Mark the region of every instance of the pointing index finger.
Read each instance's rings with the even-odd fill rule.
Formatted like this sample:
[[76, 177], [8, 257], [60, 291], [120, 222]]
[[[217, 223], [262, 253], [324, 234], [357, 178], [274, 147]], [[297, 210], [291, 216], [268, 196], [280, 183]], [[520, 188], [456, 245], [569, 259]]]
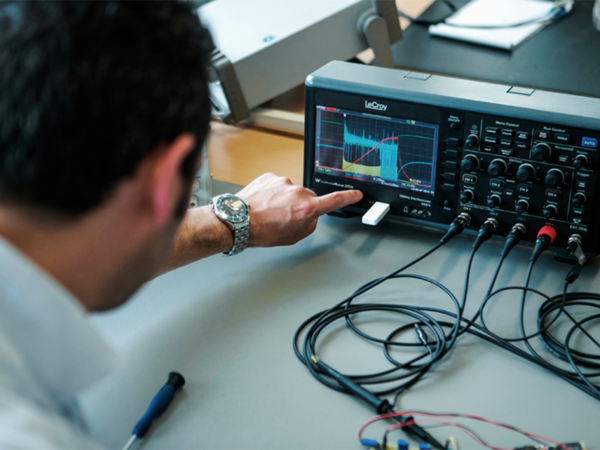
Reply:
[[320, 216], [360, 201], [363, 197], [362, 191], [354, 190], [346, 190], [344, 191], [338, 191], [315, 198], [318, 206], [317, 211], [317, 215]]

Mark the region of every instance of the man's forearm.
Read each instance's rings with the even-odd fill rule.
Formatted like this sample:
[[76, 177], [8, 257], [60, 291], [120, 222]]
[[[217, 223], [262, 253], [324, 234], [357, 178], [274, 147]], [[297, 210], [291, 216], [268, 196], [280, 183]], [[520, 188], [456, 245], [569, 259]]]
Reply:
[[209, 256], [230, 251], [233, 245], [233, 233], [227, 226], [217, 218], [209, 205], [201, 207], [189, 209], [175, 237], [166, 263], [162, 271], [164, 273]]
[[[249, 239], [249, 247], [269, 247], [287, 245], [292, 245], [309, 235], [315, 230], [318, 217], [322, 215], [356, 202], [362, 198], [362, 193], [354, 190], [335, 192], [319, 197], [313, 192], [292, 184], [289, 179], [271, 174], [265, 174], [252, 182], [236, 194], [248, 204], [250, 212]], [[210, 206], [189, 209], [175, 237], [166, 263], [161, 274], [214, 254], [229, 252], [233, 246], [233, 231], [217, 218]]]

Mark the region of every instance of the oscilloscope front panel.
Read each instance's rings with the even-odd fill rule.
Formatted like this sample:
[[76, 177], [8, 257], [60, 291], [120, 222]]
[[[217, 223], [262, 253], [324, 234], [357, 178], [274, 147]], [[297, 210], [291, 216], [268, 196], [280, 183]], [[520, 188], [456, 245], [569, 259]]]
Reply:
[[468, 211], [473, 218], [470, 229], [473, 234], [489, 216], [499, 220], [498, 236], [505, 236], [516, 222], [524, 223], [528, 230], [524, 240], [533, 243], [540, 227], [550, 224], [558, 230], [554, 249], [565, 249], [569, 236], [576, 233], [584, 237], [584, 248], [589, 255], [600, 255], [600, 216], [596, 205], [600, 196], [596, 173], [600, 166], [600, 100], [540, 91], [530, 91], [498, 85], [338, 62], [333, 62], [308, 77], [306, 85], [305, 155], [304, 185], [321, 195], [338, 190], [359, 189], [364, 193], [363, 201], [346, 209], [358, 213], [365, 213], [375, 201], [389, 203], [391, 207], [388, 217], [444, 228], [462, 211]]

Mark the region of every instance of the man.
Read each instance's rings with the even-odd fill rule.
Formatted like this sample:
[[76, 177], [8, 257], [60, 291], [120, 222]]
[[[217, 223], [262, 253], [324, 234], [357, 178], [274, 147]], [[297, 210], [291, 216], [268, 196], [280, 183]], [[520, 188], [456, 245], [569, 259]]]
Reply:
[[322, 197], [271, 174], [264, 175], [238, 193], [239, 205], [248, 204], [250, 219], [246, 242], [207, 206], [187, 211], [193, 176], [200, 164], [199, 150], [207, 135], [210, 110], [206, 75], [212, 45], [209, 36], [185, 3], [16, 2], [0, 4], [0, 448], [85, 448], [98, 446], [87, 434], [75, 399], [78, 393], [109, 372], [115, 356], [88, 323], [84, 312], [111, 309], [123, 303], [145, 282], [160, 273], [215, 254], [242, 250], [245, 245], [259, 247], [293, 244], [313, 232], [318, 216], [360, 200], [361, 194], [355, 190]]

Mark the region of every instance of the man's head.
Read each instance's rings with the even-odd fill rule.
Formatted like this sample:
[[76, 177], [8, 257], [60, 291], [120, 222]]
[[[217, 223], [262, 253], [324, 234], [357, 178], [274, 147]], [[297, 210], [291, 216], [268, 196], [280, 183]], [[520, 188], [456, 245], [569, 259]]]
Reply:
[[53, 210], [71, 216], [82, 214], [105, 201], [118, 182], [132, 175], [140, 162], [160, 145], [169, 143], [182, 133], [189, 132], [196, 136], [196, 146], [182, 166], [183, 175], [191, 179], [196, 163], [199, 148], [206, 137], [210, 110], [206, 70], [212, 46], [209, 36], [187, 4], [180, 2], [52, 2], [6, 2], [0, 8], [0, 201], [10, 201]]
[[206, 138], [210, 113], [207, 72], [212, 46], [210, 37], [188, 5], [182, 2], [50, 2], [10, 2], [0, 4], [0, 181], [0, 210], [28, 212], [36, 220], [53, 217], [64, 224], [74, 224], [93, 233], [101, 226], [116, 239], [121, 239], [119, 226], [129, 227], [130, 239], [121, 246], [130, 252], [119, 255], [120, 261], [137, 268], [147, 265], [131, 281], [130, 291], [143, 282], [165, 252], [187, 206], [193, 175], [198, 168], [200, 148]]

